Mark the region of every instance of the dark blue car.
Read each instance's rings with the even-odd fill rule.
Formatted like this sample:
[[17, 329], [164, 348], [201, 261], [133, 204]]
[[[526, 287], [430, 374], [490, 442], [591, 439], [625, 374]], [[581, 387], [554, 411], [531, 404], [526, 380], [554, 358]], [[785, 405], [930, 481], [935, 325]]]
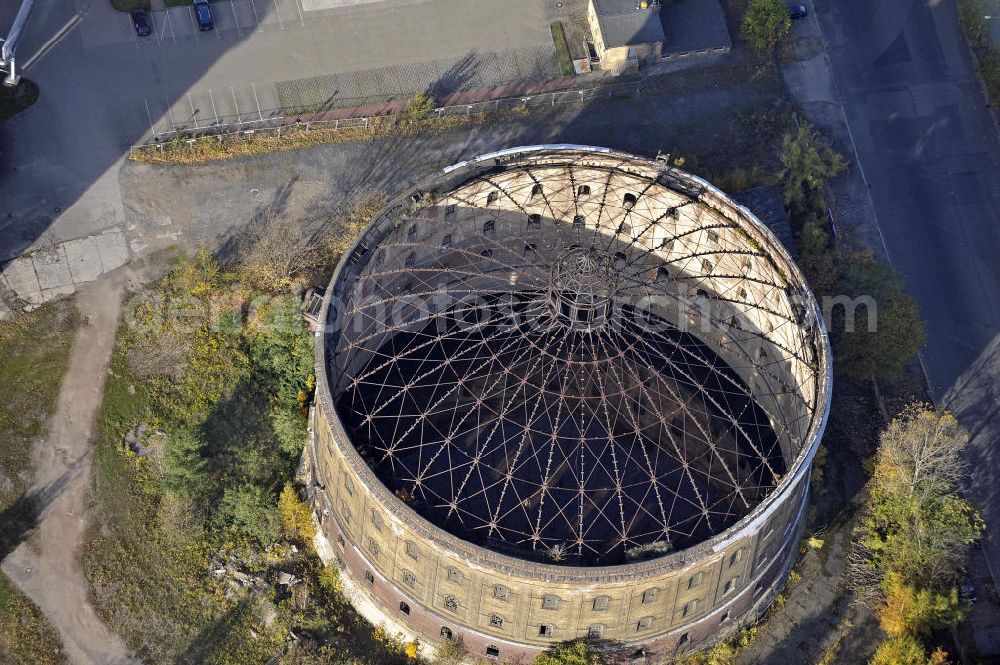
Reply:
[[194, 0], [194, 8], [200, 31], [208, 31], [214, 29], [214, 18], [212, 10], [209, 4], [209, 0]]
[[791, 19], [800, 19], [806, 17], [808, 14], [808, 10], [806, 6], [802, 4], [790, 4], [789, 7], [789, 15]]

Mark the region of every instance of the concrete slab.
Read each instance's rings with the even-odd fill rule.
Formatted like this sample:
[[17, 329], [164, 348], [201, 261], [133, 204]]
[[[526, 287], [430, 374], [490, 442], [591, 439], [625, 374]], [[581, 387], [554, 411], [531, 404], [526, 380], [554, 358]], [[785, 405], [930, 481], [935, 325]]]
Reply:
[[36, 252], [31, 256], [40, 287], [43, 291], [73, 285], [72, 277], [63, 247], [60, 245], [53, 249]]
[[829, 69], [824, 55], [818, 55], [812, 58], [782, 66], [782, 75], [791, 94], [798, 100], [805, 102], [822, 102], [835, 103], [837, 99]]
[[128, 261], [129, 255], [128, 247], [124, 233], [118, 229], [113, 229], [94, 237], [103, 271], [107, 272], [115, 269], [123, 265]]
[[93, 236], [82, 239], [70, 241], [64, 244], [64, 249], [74, 285], [95, 280], [102, 272], [102, 266], [96, 243]]
[[41, 290], [32, 260], [26, 256], [12, 261], [3, 269], [2, 276], [7, 286], [19, 297], [27, 300], [27, 294], [37, 293]]

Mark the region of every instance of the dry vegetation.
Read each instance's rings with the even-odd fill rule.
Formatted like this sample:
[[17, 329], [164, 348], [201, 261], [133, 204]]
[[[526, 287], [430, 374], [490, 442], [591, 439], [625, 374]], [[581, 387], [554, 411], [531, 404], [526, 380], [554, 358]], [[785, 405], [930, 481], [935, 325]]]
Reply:
[[250, 135], [237, 133], [188, 139], [173, 139], [158, 146], [145, 146], [134, 149], [130, 159], [149, 164], [191, 164], [292, 150], [315, 146], [404, 136], [443, 131], [457, 127], [484, 124], [492, 119], [502, 117], [517, 112], [508, 111], [497, 114], [474, 114], [466, 116], [399, 118], [388, 116], [369, 118], [367, 127], [350, 119], [351, 126], [336, 127], [333, 121], [287, 126], [277, 129], [261, 129]]

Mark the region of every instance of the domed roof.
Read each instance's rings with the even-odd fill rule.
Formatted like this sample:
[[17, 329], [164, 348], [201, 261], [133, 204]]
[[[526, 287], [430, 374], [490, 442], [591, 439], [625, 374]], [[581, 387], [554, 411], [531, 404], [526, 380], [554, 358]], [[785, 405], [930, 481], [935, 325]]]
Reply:
[[[787, 470], [799, 425], [775, 416], [775, 392], [794, 396], [796, 386], [753, 379], [763, 365], [778, 364], [798, 377], [810, 361], [797, 351], [736, 353], [748, 338], [767, 338], [767, 350], [793, 346], [782, 334], [802, 339], [801, 318], [787, 300], [787, 278], [767, 264], [765, 246], [700, 199], [702, 191], [593, 163], [504, 169], [469, 179], [444, 196], [421, 201], [389, 227], [376, 225], [349, 262], [363, 254], [366, 263], [340, 299], [342, 330], [330, 371], [339, 416], [355, 447], [384, 484], [426, 519], [466, 540], [524, 558], [575, 565], [596, 565], [640, 560], [695, 544], [730, 527], [767, 496]], [[719, 318], [730, 324], [720, 338]]]

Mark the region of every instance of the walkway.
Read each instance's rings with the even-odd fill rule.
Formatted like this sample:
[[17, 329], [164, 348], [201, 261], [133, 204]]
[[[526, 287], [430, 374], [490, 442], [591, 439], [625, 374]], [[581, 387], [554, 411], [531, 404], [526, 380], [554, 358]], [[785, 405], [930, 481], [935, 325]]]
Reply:
[[133, 662], [121, 640], [106, 627], [90, 605], [88, 585], [79, 564], [79, 548], [89, 523], [86, 511], [89, 501], [91, 457], [95, 419], [102, 402], [104, 382], [116, 332], [123, 289], [121, 284], [104, 278], [89, 285], [78, 293], [77, 304], [84, 321], [77, 333], [69, 366], [61, 387], [56, 411], [50, 424], [48, 439], [35, 447], [36, 476], [33, 491], [42, 496], [39, 523], [34, 533], [2, 562], [2, 569], [39, 607], [60, 634], [67, 657], [75, 665], [127, 665]]

